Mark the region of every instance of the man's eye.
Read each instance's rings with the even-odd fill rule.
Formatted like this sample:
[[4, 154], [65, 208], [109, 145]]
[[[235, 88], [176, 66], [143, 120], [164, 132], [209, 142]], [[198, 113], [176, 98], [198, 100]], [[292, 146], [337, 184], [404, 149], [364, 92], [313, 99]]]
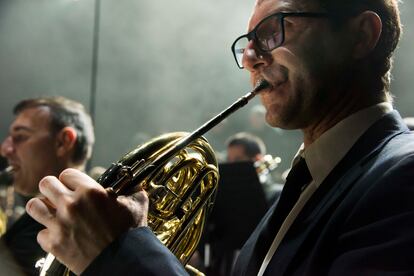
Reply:
[[17, 143], [22, 142], [26, 140], [27, 140], [28, 137], [24, 135], [15, 135], [17, 136], [12, 136], [13, 143]]

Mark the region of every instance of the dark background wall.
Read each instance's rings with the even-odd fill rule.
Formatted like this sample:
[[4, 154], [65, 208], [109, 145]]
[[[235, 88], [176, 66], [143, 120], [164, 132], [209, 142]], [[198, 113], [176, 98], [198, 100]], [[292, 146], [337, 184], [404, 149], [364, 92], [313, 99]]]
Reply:
[[[91, 85], [95, 5], [94, 0], [0, 0], [0, 140], [6, 136], [8, 127], [13, 118], [11, 109], [15, 103], [23, 98], [45, 95], [61, 95], [80, 101], [94, 113], [97, 140], [91, 165], [106, 166], [141, 142], [161, 133], [180, 130], [191, 131], [250, 90], [247, 73], [237, 69], [230, 51], [231, 44], [236, 37], [244, 32], [253, 1], [226, 0], [193, 1], [126, 0], [116, 1], [100, 0], [99, 45], [95, 102], [91, 102]], [[404, 116], [414, 115], [412, 108], [414, 99], [412, 94], [414, 59], [412, 48], [414, 30], [409, 16], [413, 13], [414, 4], [411, 0], [401, 5], [403, 22], [407, 26], [396, 58], [393, 85], [396, 106]], [[301, 134], [297, 131], [286, 131], [265, 126], [255, 131], [265, 139], [270, 153], [282, 157], [282, 169], [289, 167], [290, 161], [301, 141]], [[229, 135], [242, 130], [254, 130], [248, 123], [252, 108], [260, 102], [256, 98], [249, 106], [235, 114], [206, 136], [219, 154], [224, 151], [224, 140]]]

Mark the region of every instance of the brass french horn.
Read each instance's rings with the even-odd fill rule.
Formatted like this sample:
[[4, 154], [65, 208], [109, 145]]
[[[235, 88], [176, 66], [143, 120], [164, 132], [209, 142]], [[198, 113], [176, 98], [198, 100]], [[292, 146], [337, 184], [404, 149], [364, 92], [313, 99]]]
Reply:
[[[111, 190], [117, 195], [128, 195], [141, 188], [147, 192], [149, 199], [148, 225], [164, 245], [168, 247], [185, 266], [199, 243], [206, 219], [213, 205], [219, 177], [216, 158], [213, 150], [203, 135], [232, 113], [245, 105], [261, 90], [269, 86], [267, 82], [263, 80], [249, 93], [239, 99], [222, 112], [196, 130], [191, 133], [178, 132], [165, 134], [151, 140], [132, 151], [111, 166], [96, 182]], [[40, 275], [71, 275], [70, 271], [56, 260], [52, 254], [48, 254], [42, 265]]]

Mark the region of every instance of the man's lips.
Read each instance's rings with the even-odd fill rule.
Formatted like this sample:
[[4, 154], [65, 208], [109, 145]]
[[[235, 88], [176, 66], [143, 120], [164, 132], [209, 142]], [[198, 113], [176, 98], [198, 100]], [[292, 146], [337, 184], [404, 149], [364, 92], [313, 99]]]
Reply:
[[288, 81], [286, 80], [280, 80], [282, 81], [274, 82], [269, 82], [270, 85], [266, 88], [261, 91], [261, 93], [269, 93], [278, 89], [282, 86]]

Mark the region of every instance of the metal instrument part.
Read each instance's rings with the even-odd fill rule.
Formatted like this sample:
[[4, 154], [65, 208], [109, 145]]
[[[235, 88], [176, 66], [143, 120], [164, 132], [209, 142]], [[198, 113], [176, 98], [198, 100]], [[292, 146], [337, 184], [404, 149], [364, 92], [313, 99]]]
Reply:
[[14, 206], [14, 196], [11, 185], [13, 181], [13, 168], [11, 165], [0, 171], [0, 236], [5, 233], [9, 220], [8, 218], [12, 215], [13, 210]]

